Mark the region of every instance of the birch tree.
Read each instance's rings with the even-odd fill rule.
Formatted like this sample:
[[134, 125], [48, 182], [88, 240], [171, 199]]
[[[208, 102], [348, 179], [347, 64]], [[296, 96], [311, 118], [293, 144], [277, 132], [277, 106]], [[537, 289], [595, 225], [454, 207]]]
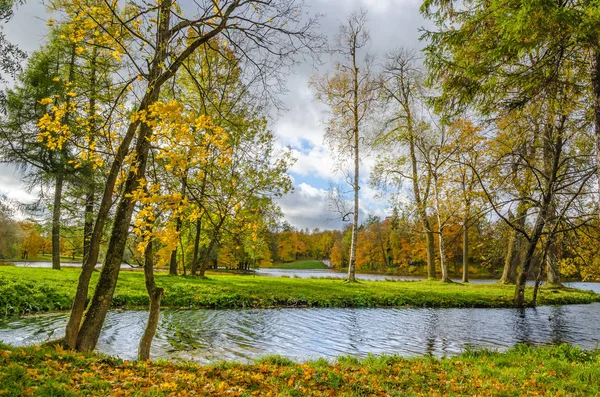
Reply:
[[[365, 145], [371, 125], [377, 97], [377, 84], [373, 69], [373, 58], [366, 54], [361, 61], [361, 54], [369, 42], [370, 37], [366, 26], [367, 22], [367, 11], [361, 10], [351, 14], [340, 28], [333, 53], [341, 58], [335, 63], [333, 73], [314, 78], [311, 84], [318, 100], [327, 106], [329, 112], [326, 127], [325, 139], [339, 160], [339, 168], [345, 175], [346, 181], [353, 191], [352, 208], [346, 215], [352, 215], [352, 237], [349, 258], [347, 281], [355, 282], [357, 238], [358, 238], [360, 175], [361, 152]], [[346, 171], [347, 162], [351, 163], [351, 171]]]

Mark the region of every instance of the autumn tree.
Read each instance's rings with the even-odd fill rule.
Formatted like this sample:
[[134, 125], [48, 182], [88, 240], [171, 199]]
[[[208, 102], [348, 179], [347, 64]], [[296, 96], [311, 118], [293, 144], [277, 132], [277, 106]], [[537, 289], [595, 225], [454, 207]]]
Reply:
[[[351, 211], [342, 217], [352, 215], [352, 240], [350, 250], [348, 268], [348, 281], [355, 282], [356, 254], [358, 242], [358, 231], [361, 146], [365, 145], [365, 140], [369, 134], [377, 97], [377, 86], [373, 68], [373, 58], [368, 55], [361, 61], [360, 52], [364, 50], [370, 39], [366, 26], [367, 22], [366, 11], [361, 10], [351, 14], [340, 28], [334, 52], [341, 59], [335, 63], [333, 73], [314, 78], [310, 85], [314, 88], [317, 99], [326, 105], [329, 111], [325, 139], [334, 153], [338, 156], [339, 170], [344, 171], [347, 183], [351, 186], [353, 195]], [[349, 158], [353, 167], [351, 172], [346, 171], [345, 164]]]
[[8, 200], [4, 196], [0, 196], [0, 258], [4, 259], [8, 258], [12, 258], [16, 256], [19, 242], [22, 236], [21, 235], [22, 232], [17, 222], [13, 218], [13, 211]]
[[[394, 151], [387, 150], [379, 158], [375, 170], [371, 177], [374, 184], [402, 189], [404, 180], [409, 180], [412, 186], [412, 193], [416, 209], [427, 244], [427, 276], [431, 279], [435, 278], [435, 252], [434, 229], [431, 223], [429, 211], [431, 191], [431, 174], [426, 172], [418, 142], [426, 127], [422, 116], [426, 107], [423, 83], [423, 73], [417, 64], [418, 60], [413, 52], [405, 49], [400, 49], [389, 54], [382, 71], [381, 88], [382, 94], [389, 109], [387, 113], [386, 129], [376, 141], [376, 147], [381, 148], [395, 147]], [[408, 157], [401, 152], [408, 148]], [[408, 170], [404, 169], [408, 163]]]
[[[121, 61], [125, 86], [140, 95], [132, 96], [130, 104], [134, 111], [133, 116], [123, 120], [123, 128], [112, 157], [90, 244], [90, 250], [80, 281], [67, 332], [67, 343], [79, 350], [94, 349], [114, 291], [127, 239], [129, 226], [138, 197], [136, 193], [143, 184], [151, 144], [161, 137], [156, 125], [161, 112], [184, 111], [178, 104], [165, 106], [159, 102], [163, 86], [174, 77], [188, 58], [204, 44], [216, 38], [235, 48], [246, 60], [245, 68], [255, 71], [255, 75], [267, 76], [265, 89], [272, 90], [280, 84], [282, 74], [293, 62], [293, 55], [307, 52], [311, 46], [320, 42], [311, 30], [316, 20], [300, 18], [302, 5], [294, 0], [282, 0], [262, 2], [232, 0], [218, 3], [208, 1], [194, 3], [197, 9], [185, 12], [175, 1], [165, 0], [155, 4], [133, 3], [128, 4], [62, 1], [57, 0], [54, 5], [64, 16], [70, 27], [78, 28], [72, 39], [78, 45], [93, 40], [102, 40], [102, 51]], [[101, 233], [104, 229], [106, 216], [110, 210], [116, 185], [122, 172], [125, 173], [102, 271], [85, 316], [81, 323], [90, 272], [96, 262]], [[92, 35], [96, 28], [101, 31], [97, 35]]]

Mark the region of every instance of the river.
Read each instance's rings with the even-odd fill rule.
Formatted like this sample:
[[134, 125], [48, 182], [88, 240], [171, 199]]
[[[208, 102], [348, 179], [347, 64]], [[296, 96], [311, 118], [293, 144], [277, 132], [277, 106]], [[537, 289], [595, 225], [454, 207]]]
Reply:
[[[445, 356], [459, 353], [468, 347], [481, 348], [505, 349], [517, 343], [540, 344], [569, 343], [587, 349], [597, 348], [600, 341], [600, 304], [547, 307], [532, 309], [423, 309], [408, 308], [337, 309], [298, 308], [235, 310], [163, 310], [152, 348], [152, 356], [180, 360], [191, 360], [203, 363], [225, 360], [249, 361], [268, 354], [278, 354], [300, 361], [321, 358], [331, 359], [343, 355], [366, 356], [370, 354], [396, 354], [407, 356], [431, 354], [437, 356]], [[98, 351], [126, 359], [135, 359], [139, 340], [146, 322], [147, 310], [116, 310], [109, 313], [98, 345]], [[18, 346], [37, 343], [63, 336], [67, 313], [32, 316], [0, 322], [0, 341]], [[572, 283], [573, 287], [600, 291], [600, 283]], [[305, 275], [314, 271], [295, 271]]]

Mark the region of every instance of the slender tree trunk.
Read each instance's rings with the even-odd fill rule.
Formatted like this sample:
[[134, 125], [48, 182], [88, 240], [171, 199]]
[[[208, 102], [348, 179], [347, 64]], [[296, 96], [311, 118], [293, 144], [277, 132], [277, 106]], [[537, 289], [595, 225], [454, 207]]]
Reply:
[[201, 219], [199, 218], [196, 222], [196, 231], [194, 243], [193, 260], [192, 259], [191, 275], [194, 276], [197, 274], [198, 265], [199, 257], [199, 246], [201, 230]]
[[558, 221], [556, 218], [556, 200], [553, 199], [550, 206], [549, 213], [548, 228], [550, 231], [546, 243], [546, 248], [543, 262], [540, 264], [540, 268], [546, 267], [547, 284], [554, 286], [562, 286], [559, 268], [557, 236], [555, 231]]
[[64, 170], [62, 170], [57, 173], [56, 177], [54, 194], [52, 224], [52, 269], [59, 270], [61, 269], [60, 258], [60, 228], [61, 218], [60, 220], [61, 210], [62, 194], [64, 182]]
[[440, 258], [441, 276], [443, 282], [449, 282], [451, 281], [448, 274], [447, 265], [446, 255], [445, 240], [443, 233], [444, 225], [442, 221], [441, 214], [441, 207], [439, 195], [437, 176], [434, 175], [433, 185], [436, 210], [436, 215], [438, 223], [438, 238]]
[[436, 279], [435, 258], [435, 252], [434, 233], [427, 215], [426, 206], [426, 202], [425, 204], [427, 194], [422, 198], [419, 182], [419, 173], [414, 140], [414, 136], [412, 132], [412, 127], [408, 126], [411, 133], [409, 140], [409, 150], [411, 159], [412, 179], [413, 190], [420, 220], [425, 233], [427, 249], [427, 275], [428, 279]]
[[[169, 275], [178, 275], [177, 250], [177, 245], [171, 255], [170, 260]], [[180, 233], [182, 225], [182, 220], [181, 215], [178, 215], [176, 223], [176, 231], [179, 235], [178, 239], [181, 241], [181, 237]], [[188, 177], [184, 176], [181, 184], [182, 188], [182, 199], [185, 199], [186, 193], [187, 178]], [[184, 266], [183, 272], [185, 275], [185, 264]], [[185, 263], [182, 259], [183, 264]]]
[[[511, 275], [512, 265], [514, 262], [515, 249], [517, 234], [517, 230], [510, 228], [509, 233], [506, 254], [505, 253], [503, 273], [501, 278], [499, 281], [500, 284], [514, 284], [516, 280], [513, 277], [511, 280]], [[511, 211], [509, 214], [509, 221], [514, 222], [514, 216]], [[520, 254], [517, 250], [516, 255]]]
[[596, 150], [596, 159], [598, 179], [598, 184], [600, 187], [600, 44], [597, 37], [594, 41], [591, 51], [592, 57], [591, 74], [593, 98], [592, 103], [594, 115], [594, 126]]
[[140, 340], [138, 354], [138, 360], [145, 361], [150, 359], [150, 352], [151, 344], [157, 328], [159, 319], [161, 299], [164, 293], [164, 289], [156, 287], [153, 270], [154, 263], [152, 249], [152, 240], [150, 240], [145, 250], [145, 256], [144, 271], [146, 288], [148, 293], [150, 304], [148, 321], [144, 332]]
[[469, 226], [470, 228], [469, 220], [469, 216], [467, 215], [464, 220], [463, 225], [463, 263], [462, 282], [465, 283], [469, 282], [469, 259], [468, 261], [469, 255]]
[[548, 236], [547, 245], [547, 252], [545, 260], [546, 264], [541, 264], [540, 267], [541, 269], [545, 265], [546, 267], [547, 283], [553, 286], [562, 286], [561, 280], [560, 273], [558, 265], [558, 248], [556, 242], [556, 233], [552, 233]]
[[89, 255], [91, 236], [93, 232], [93, 219], [94, 201], [95, 193], [94, 191], [95, 187], [92, 183], [86, 196], [85, 212], [84, 217], [84, 231], [83, 254], [83, 261], [85, 262]]
[[[172, 275], [177, 275], [178, 273], [177, 250], [178, 252], [177, 245], [171, 254], [169, 270], [169, 274]], [[181, 229], [182, 222], [181, 217], [178, 217], [176, 223], [176, 229], [177, 233], [179, 233]]]
[[356, 256], [358, 231], [359, 199], [359, 113], [358, 96], [359, 85], [358, 78], [359, 70], [356, 61], [356, 47], [354, 46], [351, 51], [353, 68], [353, 90], [352, 94], [353, 100], [353, 153], [354, 167], [353, 190], [354, 195], [353, 224], [349, 260], [347, 281], [353, 282], [356, 281], [355, 275], [356, 271]]
[[426, 241], [427, 251], [426, 250], [427, 258], [427, 275], [428, 279], [436, 279], [435, 256], [435, 244], [434, 233], [431, 228], [429, 220], [425, 219], [424, 223]]

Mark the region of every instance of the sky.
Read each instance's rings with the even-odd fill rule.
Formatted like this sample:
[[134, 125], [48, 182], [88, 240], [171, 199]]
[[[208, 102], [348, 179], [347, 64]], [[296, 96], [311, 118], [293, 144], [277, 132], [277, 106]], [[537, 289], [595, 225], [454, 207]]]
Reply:
[[[281, 97], [285, 108], [272, 123], [270, 128], [275, 132], [278, 146], [291, 148], [297, 160], [289, 172], [294, 182], [294, 192], [278, 200], [286, 221], [298, 228], [340, 229], [344, 224], [330, 210], [328, 199], [328, 189], [331, 184], [341, 184], [344, 176], [334, 171], [334, 160], [323, 139], [326, 116], [324, 106], [317, 102], [308, 84], [312, 76], [327, 72], [332, 63], [325, 55], [323, 64], [316, 68], [312, 63], [297, 66], [287, 79], [287, 90]], [[424, 46], [419, 40], [421, 27], [429, 25], [419, 13], [420, 0], [306, 0], [309, 12], [323, 15], [319, 26], [331, 43], [340, 26], [349, 13], [362, 8], [368, 11], [368, 29], [372, 38], [366, 51], [380, 60], [388, 52], [400, 47], [418, 50]], [[45, 20], [49, 18], [44, 6], [37, 0], [29, 0], [17, 9], [14, 17], [4, 28], [7, 38], [29, 54], [44, 44], [46, 32]], [[360, 219], [364, 220], [368, 214], [383, 217], [389, 214], [389, 196], [379, 194], [369, 184], [369, 174], [375, 162], [375, 155], [367, 154], [361, 158], [360, 197]], [[12, 167], [0, 164], [0, 192], [11, 198], [26, 202], [35, 199], [36, 191], [28, 193]]]

